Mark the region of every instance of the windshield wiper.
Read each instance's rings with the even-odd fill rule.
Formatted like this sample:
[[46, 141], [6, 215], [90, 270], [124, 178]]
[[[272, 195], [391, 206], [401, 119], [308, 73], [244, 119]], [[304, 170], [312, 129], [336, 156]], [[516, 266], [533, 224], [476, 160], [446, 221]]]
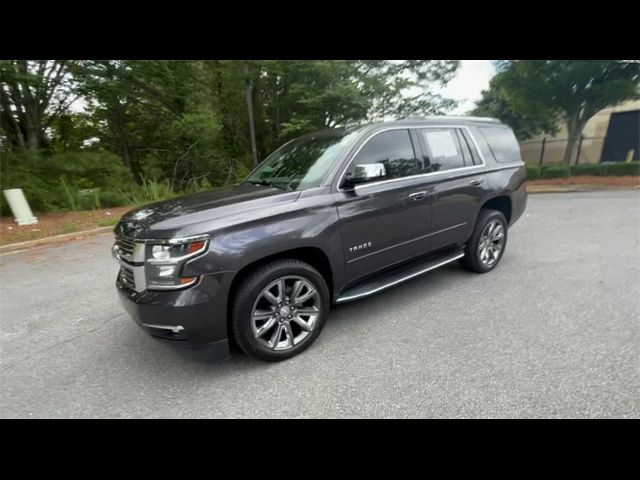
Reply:
[[256, 185], [268, 186], [284, 190], [291, 190], [291, 188], [277, 183], [266, 180], [248, 180], [243, 183], [247, 183], [251, 184]]

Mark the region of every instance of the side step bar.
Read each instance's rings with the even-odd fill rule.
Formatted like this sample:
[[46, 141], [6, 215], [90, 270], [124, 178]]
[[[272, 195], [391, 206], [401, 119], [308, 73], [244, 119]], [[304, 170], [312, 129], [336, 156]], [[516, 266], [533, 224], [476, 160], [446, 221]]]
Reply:
[[368, 283], [359, 285], [345, 290], [335, 301], [335, 303], [344, 303], [366, 297], [421, 275], [462, 258], [464, 255], [464, 248], [451, 253], [416, 264], [415, 262], [404, 267], [396, 269], [381, 276]]

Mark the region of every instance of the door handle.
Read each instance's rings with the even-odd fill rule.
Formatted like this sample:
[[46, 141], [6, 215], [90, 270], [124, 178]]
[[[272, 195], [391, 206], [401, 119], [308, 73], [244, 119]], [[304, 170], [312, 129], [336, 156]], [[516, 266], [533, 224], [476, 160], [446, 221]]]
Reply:
[[476, 186], [481, 184], [482, 183], [482, 179], [474, 179], [470, 181], [470, 184]]
[[423, 192], [416, 192], [409, 195], [409, 198], [413, 200], [418, 200], [426, 197], [427, 196], [427, 192], [425, 191], [421, 191]]

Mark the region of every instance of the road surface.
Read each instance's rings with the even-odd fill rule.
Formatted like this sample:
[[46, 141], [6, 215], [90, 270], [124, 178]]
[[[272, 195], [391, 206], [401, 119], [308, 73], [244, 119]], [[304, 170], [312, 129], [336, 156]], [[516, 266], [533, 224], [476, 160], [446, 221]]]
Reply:
[[1, 418], [186, 417], [495, 417], [640, 417], [640, 191], [531, 195], [524, 217], [511, 229], [506, 253], [497, 270], [485, 275], [472, 274], [454, 264], [367, 299], [335, 308], [319, 340], [302, 355], [279, 364], [260, 363], [238, 354], [228, 362], [211, 363], [146, 336], [126, 315], [118, 302], [113, 283], [118, 268], [110, 256], [111, 234], [0, 256], [1, 325], [0, 412]]

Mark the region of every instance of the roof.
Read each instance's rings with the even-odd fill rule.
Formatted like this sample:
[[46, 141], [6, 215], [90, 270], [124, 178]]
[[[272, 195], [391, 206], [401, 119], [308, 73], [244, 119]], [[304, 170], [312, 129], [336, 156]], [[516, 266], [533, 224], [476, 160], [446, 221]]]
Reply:
[[499, 119], [487, 117], [463, 116], [451, 116], [444, 115], [440, 116], [430, 116], [410, 117], [398, 120], [367, 123], [360, 123], [356, 122], [346, 125], [345, 129], [349, 131], [370, 127], [371, 128], [378, 128], [391, 125], [404, 125], [408, 124], [417, 125], [424, 124], [453, 123], [451, 122], [466, 124], [488, 123], [492, 124], [503, 125]]
[[409, 117], [405, 119], [399, 120], [396, 122], [418, 122], [423, 121], [427, 122], [438, 121], [449, 121], [456, 120], [454, 121], [473, 122], [479, 122], [502, 123], [499, 119], [488, 117], [466, 116], [454, 116], [443, 115], [439, 116], [425, 116]]

